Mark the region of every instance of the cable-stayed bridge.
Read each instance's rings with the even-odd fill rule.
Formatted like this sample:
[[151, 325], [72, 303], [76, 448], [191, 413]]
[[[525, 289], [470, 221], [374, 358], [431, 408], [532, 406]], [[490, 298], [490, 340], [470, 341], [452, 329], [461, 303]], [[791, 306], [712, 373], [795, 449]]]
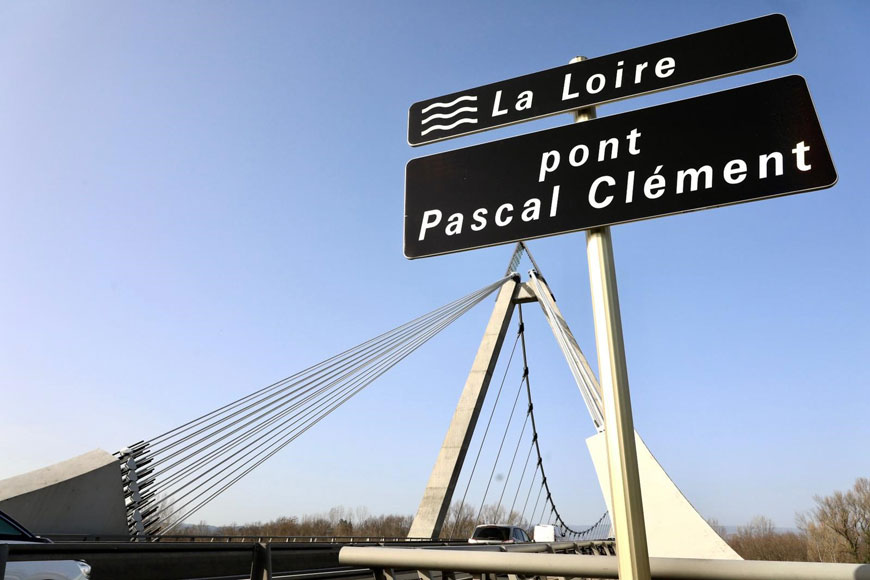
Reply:
[[[447, 482], [431, 481], [411, 531], [411, 537], [453, 536], [459, 523], [511, 516], [526, 523], [553, 522], [568, 536], [580, 538], [600, 537], [610, 532], [606, 513], [593, 527], [574, 528], [560, 511], [548, 483], [534, 413], [530, 373], [526, 354], [522, 304], [538, 301], [569, 364], [596, 429], [602, 430], [601, 398], [596, 380], [527, 249], [518, 243], [505, 275], [491, 284], [276, 383], [241, 398], [167, 432], [136, 443], [119, 452], [130, 531], [135, 538], [167, 534], [246, 475], [305, 433], [438, 333], [489, 296], [499, 293], [493, 316], [432, 477], [448, 470]], [[509, 362], [522, 358], [522, 363], [508, 366], [494, 397], [478, 447], [469, 463], [464, 488], [453, 497], [514, 309], [519, 310], [517, 331], [510, 348]], [[481, 452], [488, 439], [499, 445], [492, 467], [481, 464]], [[475, 473], [487, 482], [481, 498], [473, 501], [468, 491]], [[501, 399], [511, 410], [504, 426], [493, 424], [493, 416]], [[534, 265], [525, 284], [515, 271], [525, 254]], [[504, 387], [510, 371], [519, 378], [516, 391], [508, 393]], [[493, 482], [498, 461], [506, 464], [504, 481]], [[442, 529], [452, 499], [456, 499], [450, 529]], [[522, 426], [518, 434], [510, 432], [512, 423]], [[458, 446], [449, 443], [460, 437]]]
[[[78, 523], [86, 519], [140, 541], [158, 541], [183, 531], [185, 521], [314, 427], [475, 306], [495, 296], [492, 312], [407, 537], [418, 542], [442, 538], [463, 539], [476, 523], [519, 523], [527, 527], [546, 522], [559, 529], [577, 553], [580, 543], [612, 537], [602, 388], [558, 306], [553, 292], [526, 246], [518, 243], [503, 276], [484, 287], [273, 384], [260, 389], [161, 434], [142, 439], [115, 453], [108, 462], [89, 456], [50, 468], [8, 480], [17, 495], [0, 489], [0, 506], [29, 522], [40, 516], [57, 517], [59, 505], [80, 506]], [[566, 362], [596, 433], [586, 441], [608, 510], [596, 521], [583, 526], [561, 508], [548, 474], [545, 449], [558, 442], [541, 440], [534, 404], [535, 367], [528, 359], [524, 318], [541, 311]], [[740, 559], [688, 502], [637, 437], [647, 534], [651, 556]], [[516, 272], [524, 258], [532, 265], [525, 277]], [[505, 361], [503, 374], [494, 376], [500, 355]], [[23, 513], [37, 505], [41, 514]]]

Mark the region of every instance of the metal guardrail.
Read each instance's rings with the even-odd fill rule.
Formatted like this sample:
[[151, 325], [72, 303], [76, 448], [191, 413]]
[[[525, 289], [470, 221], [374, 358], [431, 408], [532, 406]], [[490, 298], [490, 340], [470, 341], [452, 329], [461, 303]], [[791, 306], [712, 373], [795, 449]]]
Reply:
[[[161, 542], [197, 542], [220, 543], [243, 542], [286, 543], [330, 543], [353, 544], [367, 543], [376, 544], [405, 544], [409, 543], [433, 545], [465, 543], [465, 539], [434, 541], [430, 538], [407, 538], [403, 536], [378, 536], [374, 535], [362, 536], [334, 535], [306, 536], [251, 535], [161, 535], [157, 536], [145, 536], [135, 541], [152, 543]], [[61, 543], [80, 542], [110, 542], [123, 543], [131, 541], [130, 535], [51, 534], [44, 536], [55, 542]]]
[[[493, 552], [473, 552], [449, 549], [441, 550], [370, 547], [343, 547], [339, 554], [339, 564], [371, 567], [377, 579], [395, 580], [397, 570], [415, 570], [419, 578], [433, 580], [439, 576], [431, 571], [438, 571], [442, 580], [455, 578], [458, 571], [470, 573], [476, 578], [489, 574], [506, 575], [512, 580], [525, 576], [553, 576], [565, 578], [617, 578], [617, 562], [614, 556], [592, 556], [576, 554], [538, 554], [513, 551], [505, 553]], [[848, 564], [668, 558], [650, 558], [650, 566], [653, 578], [711, 580], [870, 580], [870, 564]]]
[[340, 546], [336, 544], [279, 544], [269, 545], [253, 542], [211, 543], [203, 542], [163, 543], [124, 542], [85, 542], [81, 543], [32, 544], [9, 544], [8, 561], [63, 559], [83, 559], [92, 566], [92, 580], [177, 580], [223, 576], [245, 576], [259, 570], [258, 580], [263, 577], [266, 554], [272, 569], [289, 571], [339, 568], [337, 557]]
[[[92, 580], [181, 580], [193, 578], [212, 578], [222, 576], [246, 577], [252, 573], [257, 580], [270, 577], [265, 573], [270, 570], [292, 573], [334, 570], [339, 572], [343, 569], [338, 562], [339, 549], [345, 544], [326, 542], [271, 542], [235, 541], [131, 542], [127, 540], [120, 542], [66, 542], [39, 544], [0, 544], [0, 570], [10, 561], [45, 560], [86, 560], [92, 567]], [[415, 546], [450, 547], [450, 543], [430, 542], [417, 541], [410, 543]], [[390, 545], [408, 545], [407, 541]]]

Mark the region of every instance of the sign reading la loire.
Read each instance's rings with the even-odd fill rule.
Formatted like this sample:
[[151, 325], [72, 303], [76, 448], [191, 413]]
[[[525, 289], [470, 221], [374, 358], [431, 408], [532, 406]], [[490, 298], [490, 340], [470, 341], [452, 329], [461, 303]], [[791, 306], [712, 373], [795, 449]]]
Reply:
[[833, 186], [837, 177], [805, 80], [796, 75], [712, 94], [411, 160], [406, 167], [404, 243], [406, 258], [416, 258], [784, 195]]
[[796, 58], [796, 50], [785, 17], [779, 13], [560, 67], [416, 103], [409, 110], [408, 142], [414, 146], [630, 97], [788, 62]]

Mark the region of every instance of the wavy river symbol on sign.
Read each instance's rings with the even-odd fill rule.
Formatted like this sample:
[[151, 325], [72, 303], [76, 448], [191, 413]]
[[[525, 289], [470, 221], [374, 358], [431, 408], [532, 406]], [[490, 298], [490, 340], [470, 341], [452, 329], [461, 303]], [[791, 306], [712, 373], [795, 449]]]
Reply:
[[[433, 131], [440, 130], [445, 131], [466, 123], [476, 124], [478, 122], [476, 117], [469, 115], [477, 112], [477, 107], [467, 105], [468, 102], [476, 106], [477, 96], [466, 95], [449, 102], [435, 102], [422, 109], [421, 113], [425, 115], [431, 111], [437, 111], [426, 117], [421, 122], [421, 128], [426, 126], [429, 122], [439, 121], [438, 124], [434, 124], [422, 130], [420, 135], [424, 136]], [[451, 110], [458, 105], [459, 107]]]

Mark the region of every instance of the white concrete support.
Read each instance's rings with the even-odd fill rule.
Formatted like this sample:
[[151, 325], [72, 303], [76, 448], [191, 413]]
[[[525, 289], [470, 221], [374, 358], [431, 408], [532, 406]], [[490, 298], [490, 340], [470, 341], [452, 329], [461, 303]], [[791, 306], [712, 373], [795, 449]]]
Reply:
[[[649, 556], [664, 558], [740, 559], [739, 555], [716, 533], [685, 497], [645, 445], [640, 436], [635, 432], [638, 467], [643, 500], [644, 518]], [[608, 510], [611, 506], [610, 485], [608, 474], [605, 436], [602, 432], [586, 440]]]
[[95, 450], [83, 455], [37, 470], [0, 481], [0, 508], [22, 522], [31, 531], [38, 534], [85, 534], [109, 536], [128, 535], [124, 497], [122, 489], [120, 468], [117, 458], [102, 450]]
[[466, 382], [458, 404], [408, 535], [411, 538], [437, 538], [440, 534], [474, 430], [510, 321], [520, 286], [518, 276], [505, 281], [500, 290], [493, 311]]

